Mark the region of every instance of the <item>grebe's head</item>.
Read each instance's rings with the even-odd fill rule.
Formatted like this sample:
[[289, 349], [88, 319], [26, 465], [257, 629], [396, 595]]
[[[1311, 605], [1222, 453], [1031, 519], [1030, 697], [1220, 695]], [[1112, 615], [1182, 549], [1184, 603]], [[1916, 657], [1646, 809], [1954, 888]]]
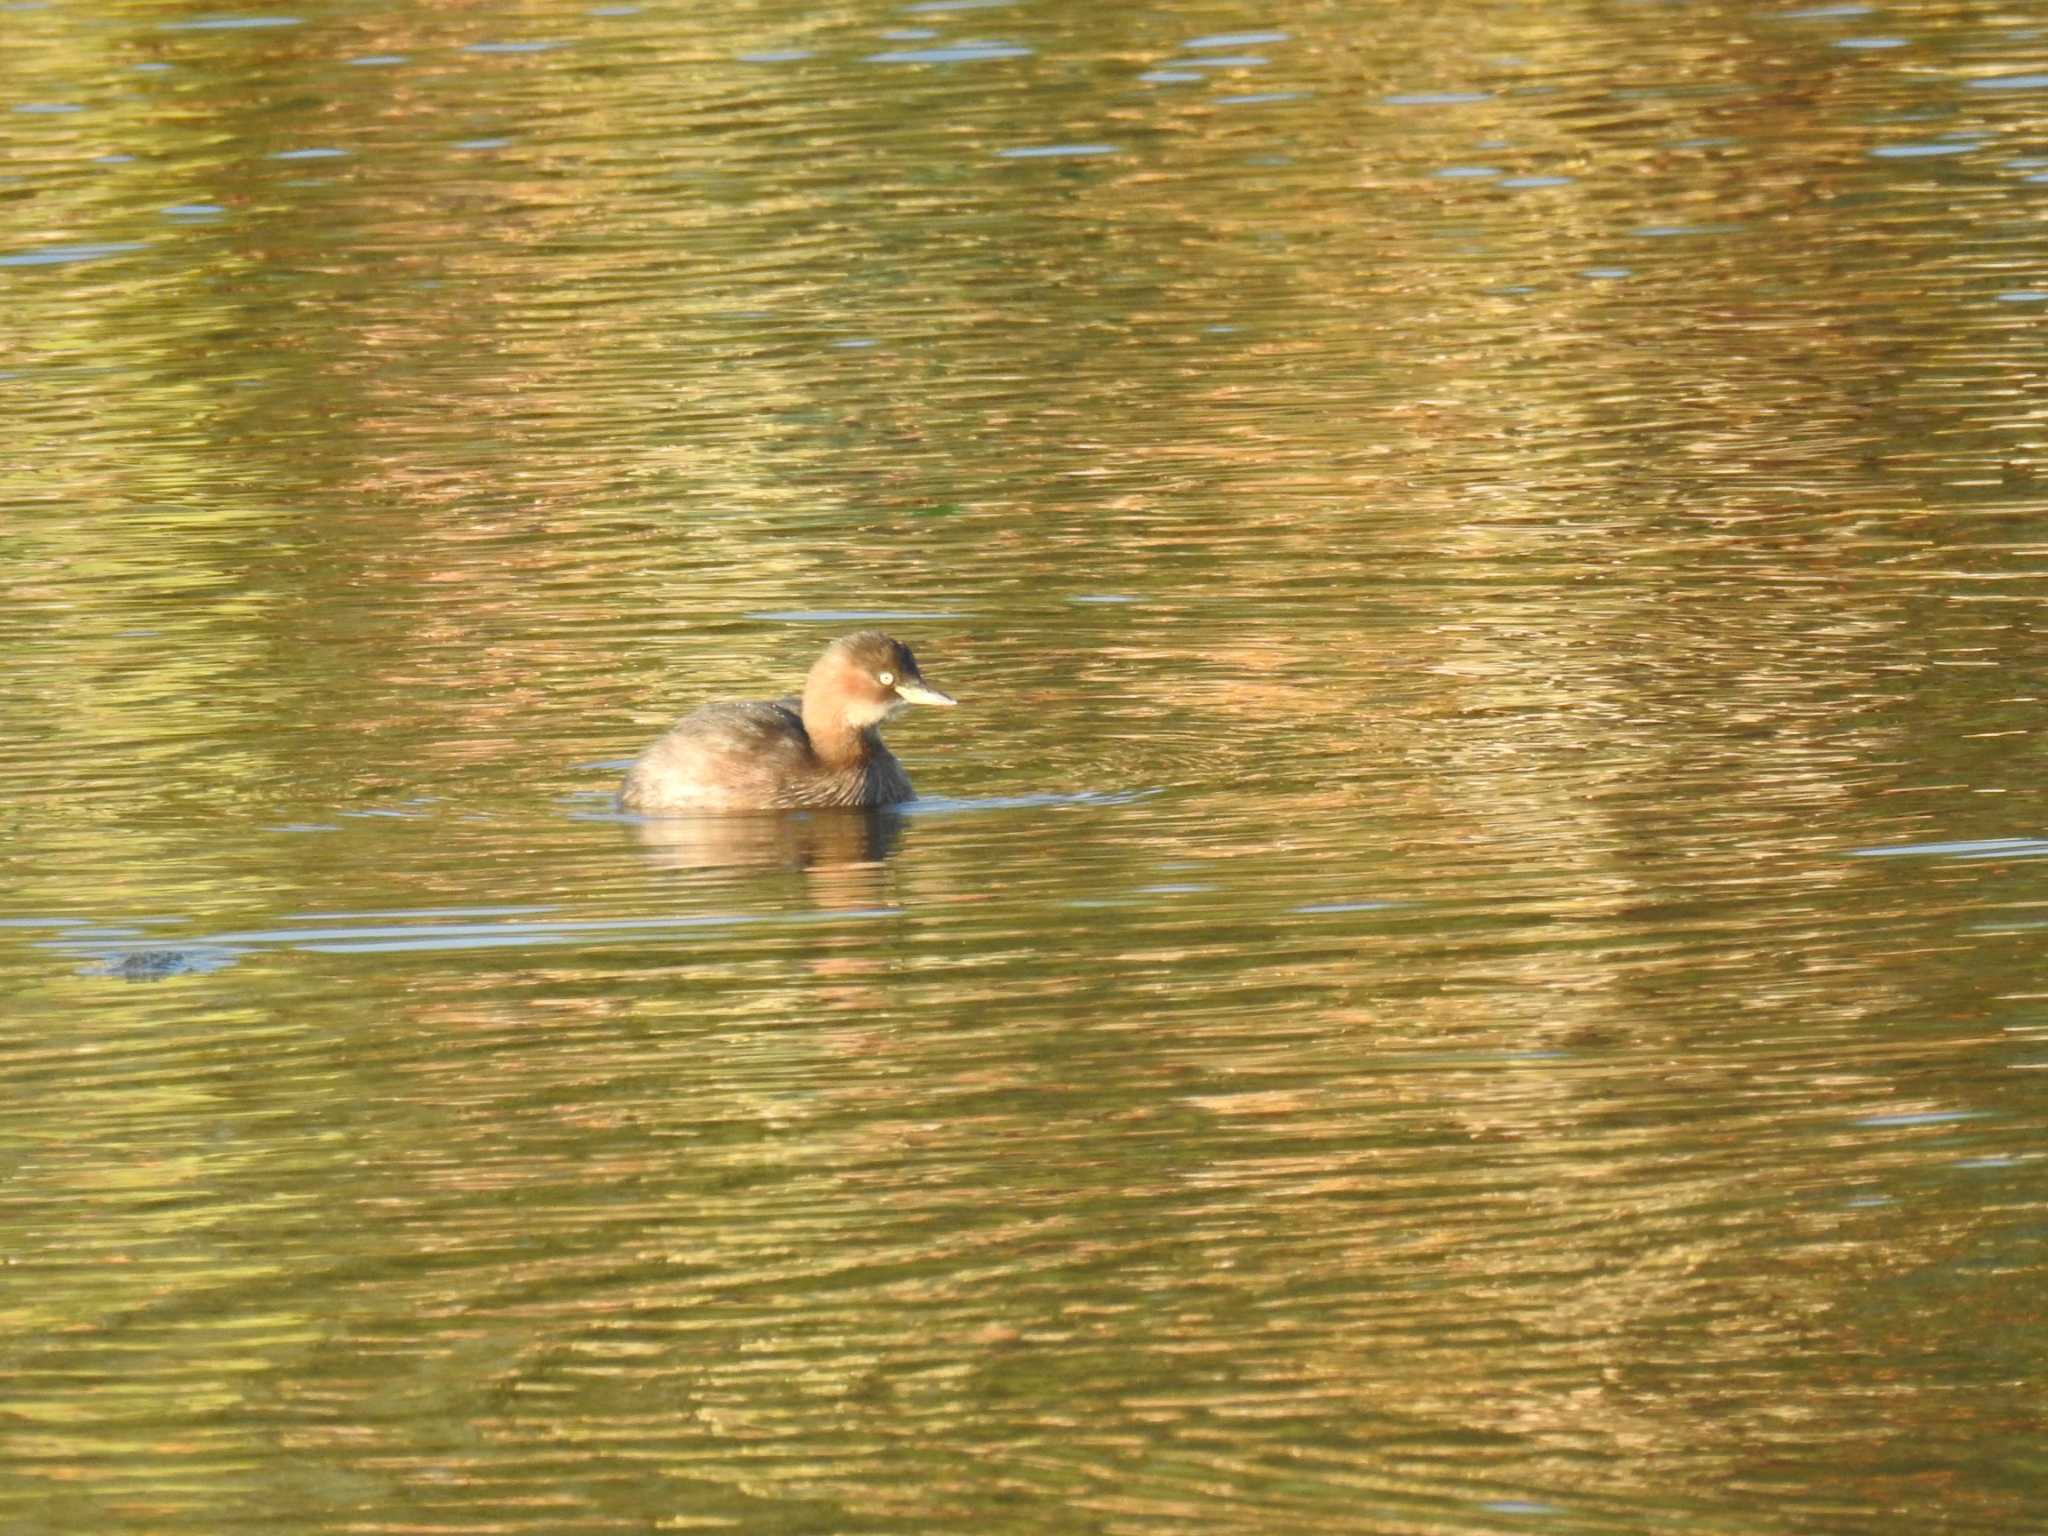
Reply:
[[856, 730], [878, 725], [907, 704], [954, 706], [956, 699], [926, 684], [911, 649], [886, 634], [871, 629], [833, 641], [810, 671], [802, 698], [806, 720], [814, 719], [814, 709], [839, 719]]

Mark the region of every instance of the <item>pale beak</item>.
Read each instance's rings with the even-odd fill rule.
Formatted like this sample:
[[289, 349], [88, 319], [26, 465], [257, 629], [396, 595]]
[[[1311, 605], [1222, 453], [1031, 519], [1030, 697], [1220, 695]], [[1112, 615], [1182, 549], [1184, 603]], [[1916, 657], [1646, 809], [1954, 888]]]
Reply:
[[904, 679], [895, 684], [895, 691], [898, 697], [906, 702], [923, 705], [954, 706], [958, 701], [951, 696], [930, 687], [918, 680]]

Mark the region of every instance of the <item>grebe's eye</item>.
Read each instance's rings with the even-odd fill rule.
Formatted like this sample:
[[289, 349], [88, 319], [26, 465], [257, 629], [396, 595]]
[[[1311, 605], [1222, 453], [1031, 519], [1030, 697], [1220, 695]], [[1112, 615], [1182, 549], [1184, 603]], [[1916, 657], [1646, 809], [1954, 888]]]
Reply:
[[885, 670], [876, 675], [879, 683], [885, 686], [893, 685], [895, 678], [893, 672]]

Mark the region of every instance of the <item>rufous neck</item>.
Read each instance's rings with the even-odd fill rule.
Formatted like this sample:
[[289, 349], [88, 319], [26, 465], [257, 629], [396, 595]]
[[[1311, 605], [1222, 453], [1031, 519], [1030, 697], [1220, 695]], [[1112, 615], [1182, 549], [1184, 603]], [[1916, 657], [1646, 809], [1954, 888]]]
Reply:
[[870, 756], [875, 744], [873, 731], [856, 727], [849, 721], [842, 700], [817, 697], [808, 689], [803, 701], [802, 719], [814, 753], [822, 762], [835, 766], [856, 763]]

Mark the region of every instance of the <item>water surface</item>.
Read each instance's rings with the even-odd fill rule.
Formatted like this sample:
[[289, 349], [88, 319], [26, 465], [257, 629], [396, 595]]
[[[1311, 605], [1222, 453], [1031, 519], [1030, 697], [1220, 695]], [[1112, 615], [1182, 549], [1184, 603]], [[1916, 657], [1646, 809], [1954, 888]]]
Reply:
[[[2040, 660], [2048, 31], [1970, 7], [1083, 5], [313, 7], [258, 14], [98, 0], [1, 14], [0, 455], [0, 1064], [0, 1509], [9, 1530], [1279, 1532], [2014, 1532], [2042, 1520], [2044, 913]], [[609, 809], [619, 763], [696, 701], [787, 690], [832, 635], [873, 623], [902, 636], [963, 707], [890, 727], [925, 798], [900, 814], [647, 824]]]

